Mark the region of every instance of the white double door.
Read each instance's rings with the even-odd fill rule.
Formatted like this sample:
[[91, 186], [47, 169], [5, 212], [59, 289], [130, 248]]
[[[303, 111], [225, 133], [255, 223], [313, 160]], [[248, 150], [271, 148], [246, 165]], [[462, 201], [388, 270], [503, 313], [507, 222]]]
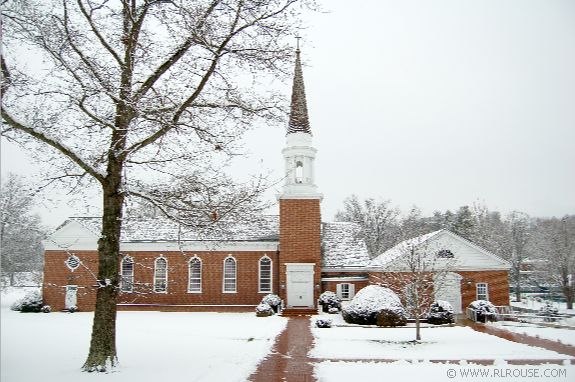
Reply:
[[315, 264], [311, 263], [286, 263], [287, 299], [287, 307], [314, 307], [314, 268]]

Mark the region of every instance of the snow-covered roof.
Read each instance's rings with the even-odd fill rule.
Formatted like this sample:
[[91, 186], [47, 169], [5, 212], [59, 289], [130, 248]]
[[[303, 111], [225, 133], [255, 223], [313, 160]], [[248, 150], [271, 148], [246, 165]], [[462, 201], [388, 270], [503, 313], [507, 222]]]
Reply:
[[[204, 229], [183, 226], [173, 221], [163, 217], [145, 218], [133, 218], [125, 219], [122, 229], [121, 242], [163, 242], [186, 241], [277, 241], [279, 237], [279, 216], [273, 216], [263, 215], [255, 220], [236, 222], [223, 222], [212, 227]], [[74, 217], [69, 219], [76, 222], [96, 235], [100, 236], [101, 222], [101, 217]]]
[[[275, 243], [279, 242], [279, 216], [264, 215], [254, 220], [238, 222], [224, 222], [209, 230], [201, 230], [182, 226], [171, 220], [159, 217], [153, 218], [129, 218], [125, 219], [122, 230], [121, 243], [128, 243], [211, 242], [267, 242]], [[359, 234], [361, 228], [357, 223], [341, 222], [322, 223], [322, 250], [324, 267], [347, 268], [360, 268], [366, 266], [369, 262], [369, 255], [364, 241]], [[62, 232], [72, 223], [79, 225], [95, 238], [99, 237], [101, 226], [101, 217], [73, 217], [56, 230]]]
[[511, 267], [510, 263], [494, 254], [482, 248], [468, 240], [445, 229], [443, 229], [403, 241], [379, 255], [370, 262], [369, 267], [381, 269], [385, 267], [389, 271], [399, 271], [404, 268], [405, 264], [402, 265], [394, 261], [404, 255], [408, 254], [412, 248], [432, 252], [443, 250], [448, 250], [452, 253], [453, 257], [444, 259], [443, 263], [439, 260], [437, 266], [445, 265], [452, 269], [465, 270], [507, 270]]
[[360, 227], [357, 223], [347, 222], [331, 222], [329, 223], [323, 223], [322, 232], [322, 237], [323, 267], [362, 267], [367, 266], [370, 260], [366, 244], [360, 234]]
[[405, 240], [397, 244], [376, 257], [370, 262], [370, 266], [376, 267], [380, 267], [385, 265], [389, 263], [399, 257], [408, 253], [411, 248], [419, 246], [440, 233], [445, 230], [439, 230], [433, 232], [422, 235], [416, 237], [411, 239]]

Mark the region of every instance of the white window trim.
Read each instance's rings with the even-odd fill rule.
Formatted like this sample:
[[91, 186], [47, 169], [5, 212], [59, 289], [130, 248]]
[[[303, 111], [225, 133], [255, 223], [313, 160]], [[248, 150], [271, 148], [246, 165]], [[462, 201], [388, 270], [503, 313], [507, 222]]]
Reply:
[[[73, 254], [72, 254], [68, 256], [64, 262], [64, 263], [68, 269], [72, 272], [79, 268], [82, 263], [80, 259], [77, 255]], [[69, 260], [73, 259], [77, 261], [77, 265], [74, 267], [70, 266], [69, 261]]]
[[485, 287], [485, 299], [481, 299], [484, 300], [489, 301], [489, 292], [488, 283], [481, 282], [483, 283], [476, 283], [476, 299], [479, 300], [479, 287], [480, 285], [484, 285]]
[[[203, 262], [201, 258], [196, 255], [195, 255], [189, 259], [188, 264], [188, 293], [197, 294], [201, 294], [202, 292], [203, 280]], [[190, 266], [192, 262], [192, 261], [197, 260], [199, 261], [200, 268], [199, 277], [200, 283], [200, 287], [198, 291], [194, 291], [190, 290], [191, 270]]]
[[[269, 256], [265, 255], [258, 260], [258, 293], [273, 293], [273, 261]], [[262, 291], [261, 288], [261, 261], [264, 259], [268, 259], [270, 262], [270, 289], [267, 291]]]
[[[133, 293], [134, 288], [135, 274], [134, 260], [132, 256], [127, 255], [122, 258], [120, 265], [120, 292], [125, 293]], [[130, 260], [132, 264], [132, 281], [130, 285], [130, 290], [125, 290], [123, 289], [124, 279], [124, 271], [123, 266], [124, 262]]]
[[[237, 281], [238, 283], [237, 274], [237, 270], [238, 266], [236, 258], [230, 254], [223, 260], [222, 277], [222, 293], [229, 294], [233, 294], [238, 293], [237, 290]], [[225, 267], [227, 259], [232, 259], [234, 262], [235, 267], [234, 268], [234, 290], [232, 291], [226, 291], [225, 289], [226, 271], [226, 267]]]
[[[336, 293], [340, 299], [344, 301], [348, 301], [352, 300], [355, 295], [355, 284], [351, 283], [340, 283], [336, 284]], [[348, 298], [343, 299], [343, 285], [348, 285]]]
[[[153, 286], [153, 289], [154, 293], [165, 294], [169, 293], [168, 292], [168, 260], [162, 255], [161, 255], [155, 259], [154, 262]], [[161, 291], [157, 291], [156, 288], [157, 268], [157, 264], [159, 259], [164, 259], [166, 264], [165, 273], [165, 290]]]

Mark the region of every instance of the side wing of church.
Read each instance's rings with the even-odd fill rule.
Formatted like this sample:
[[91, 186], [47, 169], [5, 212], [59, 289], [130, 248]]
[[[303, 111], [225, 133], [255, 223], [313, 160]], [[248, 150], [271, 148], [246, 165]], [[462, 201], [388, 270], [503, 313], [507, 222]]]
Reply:
[[[266, 294], [273, 293], [279, 295], [288, 311], [301, 312], [316, 310], [319, 295], [326, 290], [336, 292], [344, 300], [351, 299], [356, 292], [386, 272], [382, 260], [385, 254], [371, 261], [357, 224], [344, 222], [322, 223], [320, 207], [322, 197], [315, 184], [314, 164], [316, 152], [312, 142], [299, 49], [296, 56], [289, 123], [283, 153], [286, 175], [283, 190], [279, 197], [279, 216], [263, 216], [247, 223], [230, 224], [224, 232], [200, 236], [195, 232], [186, 232], [174, 222], [164, 218], [128, 219], [124, 222], [121, 240], [120, 281], [118, 309], [127, 310], [211, 311], [252, 311]], [[97, 287], [107, 280], [97, 280], [98, 266], [97, 243], [101, 228], [101, 219], [94, 217], [69, 218], [45, 242], [45, 261], [43, 291], [44, 301], [55, 311], [76, 308], [83, 311], [94, 311]], [[447, 299], [459, 299], [459, 307], [473, 296], [486, 296], [487, 279], [492, 286], [497, 284], [498, 305], [508, 305], [507, 263], [470, 244], [473, 251], [461, 250], [457, 240], [446, 241], [445, 245], [464, 257], [472, 253], [480, 266], [456, 270], [453, 274], [454, 287]], [[494, 260], [481, 262], [483, 257]], [[473, 289], [468, 281], [474, 279]]]

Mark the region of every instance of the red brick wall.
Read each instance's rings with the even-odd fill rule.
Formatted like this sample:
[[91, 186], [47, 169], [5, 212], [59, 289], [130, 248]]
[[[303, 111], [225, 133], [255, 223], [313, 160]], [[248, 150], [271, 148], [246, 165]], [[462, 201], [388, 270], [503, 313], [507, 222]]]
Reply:
[[488, 291], [489, 299], [495, 306], [507, 306], [510, 304], [509, 299], [509, 290], [508, 271], [458, 271], [457, 273], [463, 277], [461, 286], [462, 298], [463, 302], [461, 306], [465, 309], [472, 301], [476, 300], [476, 283], [488, 283]]
[[[463, 311], [472, 301], [476, 300], [476, 283], [487, 283], [489, 299], [495, 306], [509, 306], [509, 292], [508, 271], [499, 271], [456, 271], [456, 273], [462, 276], [461, 284], [462, 306]], [[369, 276], [371, 284], [378, 284], [382, 283], [398, 293], [401, 293], [403, 286], [398, 280], [398, 278], [393, 276], [387, 277], [385, 273], [371, 272]]]
[[[280, 199], [280, 260], [281, 264], [279, 272], [280, 285], [286, 286], [286, 268], [285, 263], [315, 263], [314, 284], [314, 303], [318, 299], [321, 292], [319, 287], [321, 283], [321, 224], [320, 199]], [[286, 287], [280, 288], [280, 297], [286, 302]]]
[[[367, 278], [366, 280], [362, 280], [354, 281], [356, 280], [336, 281], [322, 281], [322, 286], [321, 291], [331, 291], [337, 294], [337, 284], [347, 283], [355, 285], [355, 294], [361, 289], [370, 284], [370, 282]], [[331, 277], [367, 277], [367, 274], [364, 272], [322, 272], [322, 278]]]
[[[120, 293], [119, 304], [131, 304], [164, 305], [163, 310], [252, 310], [266, 293], [258, 293], [259, 273], [259, 259], [266, 254], [273, 262], [273, 292], [277, 294], [278, 286], [277, 272], [278, 258], [277, 253], [263, 252], [196, 252], [184, 254], [180, 252], [123, 252], [134, 258], [134, 277], [135, 285], [133, 293]], [[85, 311], [94, 310], [96, 288], [97, 260], [97, 251], [74, 252], [82, 261], [82, 265], [73, 272], [67, 268], [64, 262], [68, 257], [68, 253], [61, 251], [45, 251], [44, 299], [55, 311], [64, 309], [65, 285], [78, 285], [78, 309]], [[161, 254], [168, 260], [168, 293], [153, 293], [153, 283], [154, 261]], [[196, 254], [202, 261], [202, 293], [188, 293], [188, 260]], [[223, 261], [229, 255], [234, 256], [237, 262], [237, 293], [223, 293]], [[185, 307], [181, 305], [217, 305], [212, 307], [208, 306]], [[121, 309], [135, 309], [134, 306], [122, 306]], [[246, 307], [233, 307], [229, 305], [250, 305]], [[165, 305], [180, 305], [171, 308]], [[218, 305], [228, 305], [228, 307], [222, 307]], [[159, 309], [156, 305], [153, 309]]]

